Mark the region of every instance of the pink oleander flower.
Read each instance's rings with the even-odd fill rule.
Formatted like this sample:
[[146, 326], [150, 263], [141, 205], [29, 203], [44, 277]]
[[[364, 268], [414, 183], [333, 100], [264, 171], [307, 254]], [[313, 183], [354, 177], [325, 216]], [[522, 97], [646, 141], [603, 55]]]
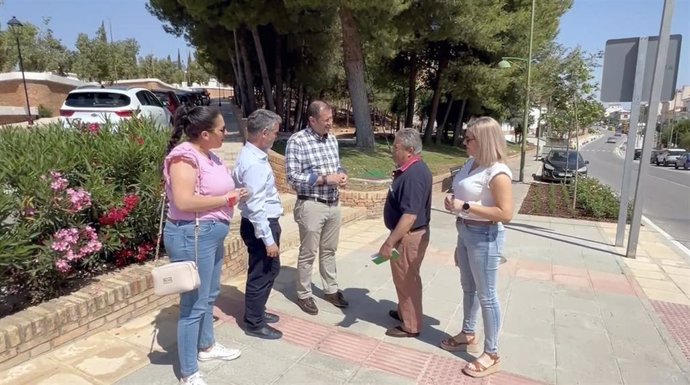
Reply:
[[80, 188], [79, 190], [69, 189], [66, 190], [68, 196], [71, 204], [70, 211], [73, 212], [77, 212], [91, 206], [91, 198], [90, 194], [85, 190]]
[[61, 173], [56, 171], [51, 171], [50, 174], [51, 180], [52, 180], [50, 185], [52, 190], [56, 192], [61, 191], [68, 187], [69, 183], [67, 179], [63, 177]]
[[64, 259], [58, 259], [55, 263], [55, 265], [57, 269], [60, 273], [64, 273], [68, 272], [71, 268], [68, 261]]
[[91, 123], [86, 128], [88, 132], [94, 134], [98, 133], [100, 129], [100, 125], [97, 123]]
[[56, 232], [53, 236], [54, 240], [51, 248], [56, 251], [66, 251], [79, 241], [79, 230], [76, 228], [69, 228], [67, 229], [61, 229]]

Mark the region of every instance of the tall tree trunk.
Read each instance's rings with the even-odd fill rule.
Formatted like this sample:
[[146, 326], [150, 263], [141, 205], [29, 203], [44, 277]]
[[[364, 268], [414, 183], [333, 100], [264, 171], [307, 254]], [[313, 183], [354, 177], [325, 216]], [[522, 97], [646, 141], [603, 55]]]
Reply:
[[262, 45], [258, 31], [257, 26], [252, 26], [251, 31], [260, 67], [261, 76], [264, 89], [264, 94], [266, 102], [267, 108], [272, 111], [275, 111], [275, 107], [270, 80], [268, 74], [267, 67], [264, 54]]
[[276, 113], [281, 116], [283, 115], [283, 99], [284, 94], [283, 87], [282, 64], [282, 44], [283, 38], [281, 35], [277, 35], [276, 40], [275, 74], [276, 89], [275, 93]]
[[[235, 95], [235, 101], [237, 105], [243, 105], [245, 104], [244, 100], [246, 100], [244, 95], [242, 93], [244, 87], [242, 80], [242, 76], [240, 72], [239, 63], [235, 59], [232, 52], [228, 48], [228, 54], [229, 54], [235, 81], [234, 84], [236, 86], [233, 91]], [[239, 104], [237, 103], [239, 100]]]
[[453, 101], [452, 97], [449, 92], [447, 99], [447, 106], [443, 121], [442, 122], [441, 127], [443, 127], [445, 132], [445, 127], [447, 123], [448, 118], [451, 110], [452, 104], [453, 106]]
[[454, 131], [453, 144], [454, 146], [458, 146], [460, 143], [460, 133], [462, 129], [462, 125], [464, 112], [466, 107], [467, 99], [463, 99], [460, 111], [457, 122], [456, 123]]
[[301, 83], [299, 86], [299, 90], [297, 98], [297, 104], [295, 110], [295, 123], [292, 129], [292, 132], [299, 131], [301, 123], [302, 117], [302, 113], [304, 97], [304, 87]]
[[290, 130], [291, 125], [290, 124], [291, 109], [293, 93], [293, 90], [291, 86], [291, 77], [288, 72], [287, 82], [288, 96], [286, 99], [285, 112], [283, 130], [286, 131]]
[[405, 127], [409, 128], [413, 127], [414, 111], [416, 95], [416, 85], [418, 68], [417, 63], [417, 58], [416, 54], [412, 54], [411, 59], [410, 68], [410, 72], [408, 78], [408, 92], [407, 109], [405, 119]]
[[431, 143], [432, 136], [434, 123], [435, 123], [441, 94], [442, 76], [444, 71], [448, 65], [449, 60], [447, 55], [443, 54], [442, 55], [439, 61], [439, 65], [436, 76], [434, 93], [432, 101], [431, 111], [424, 134], [424, 144], [428, 144]]
[[247, 94], [247, 85], [244, 77], [242, 73], [242, 65], [240, 57], [240, 51], [238, 43], [237, 31], [235, 28], [233, 31], [234, 42], [235, 58], [237, 69], [237, 76], [236, 78], [239, 85], [239, 91], [238, 95], [241, 101], [242, 111], [244, 114], [244, 116], [248, 116], [248, 109], [249, 97]]
[[246, 84], [247, 106], [246, 115], [250, 114], [257, 109], [254, 91], [254, 81], [252, 71], [250, 65], [249, 57], [247, 51], [244, 36], [246, 34], [240, 34], [238, 41], [239, 43], [240, 52], [242, 59], [245, 78]]
[[356, 144], [358, 148], [369, 150], [374, 150], [374, 137], [370, 117], [370, 113], [364, 76], [364, 61], [362, 53], [362, 47], [356, 24], [351, 10], [346, 7], [340, 7], [339, 14], [342, 28], [343, 38], [344, 65], [348, 83], [348, 87], [353, 106], [356, 131]]

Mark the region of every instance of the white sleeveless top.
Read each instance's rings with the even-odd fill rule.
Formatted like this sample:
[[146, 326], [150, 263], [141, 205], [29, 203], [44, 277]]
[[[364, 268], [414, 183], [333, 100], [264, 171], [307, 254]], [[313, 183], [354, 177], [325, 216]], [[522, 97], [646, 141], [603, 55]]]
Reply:
[[[488, 167], [479, 166], [470, 172], [475, 161], [472, 157], [454, 177], [452, 185], [454, 197], [470, 204], [477, 204], [488, 207], [495, 207], [495, 201], [490, 190], [490, 183], [494, 177], [500, 174], [505, 174], [512, 179], [512, 173], [509, 167], [503, 163], [497, 162]], [[487, 221], [487, 219], [473, 214], [467, 214], [462, 211], [457, 216], [466, 219], [480, 221]]]

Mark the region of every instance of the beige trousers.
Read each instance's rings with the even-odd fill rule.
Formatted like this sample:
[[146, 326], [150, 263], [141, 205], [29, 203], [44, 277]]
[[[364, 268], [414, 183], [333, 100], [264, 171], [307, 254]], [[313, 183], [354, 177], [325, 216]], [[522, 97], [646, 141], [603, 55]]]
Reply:
[[398, 312], [402, 322], [402, 328], [409, 333], [419, 333], [423, 327], [422, 318], [423, 314], [422, 305], [422, 283], [420, 275], [420, 269], [429, 241], [429, 233], [428, 228], [416, 231], [407, 233], [401, 240], [396, 247], [400, 254], [400, 257], [391, 261], [391, 265], [392, 275], [398, 298]]
[[299, 227], [300, 239], [300, 246], [297, 266], [298, 278], [296, 285], [297, 295], [299, 299], [311, 298], [312, 293], [311, 289], [313, 265], [318, 253], [319, 259], [319, 269], [323, 286], [323, 291], [327, 294], [332, 294], [338, 291], [338, 286], [336, 278], [336, 253], [339, 240], [341, 221], [341, 208], [337, 205], [331, 205], [309, 200], [297, 200], [294, 211], [294, 218]]

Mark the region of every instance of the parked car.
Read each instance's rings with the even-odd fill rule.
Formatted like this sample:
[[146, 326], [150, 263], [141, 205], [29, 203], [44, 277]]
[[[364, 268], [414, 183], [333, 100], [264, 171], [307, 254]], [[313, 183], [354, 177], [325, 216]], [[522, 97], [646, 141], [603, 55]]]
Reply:
[[677, 158], [674, 166], [676, 170], [677, 169], [681, 167], [687, 170], [690, 168], [690, 152], [686, 152]]
[[641, 158], [642, 150], [643, 149], [637, 148], [634, 151], [634, 160], [639, 160]]
[[67, 127], [84, 124], [96, 124], [101, 125], [107, 123], [117, 126], [118, 122], [129, 119], [136, 114], [140, 116], [152, 119], [161, 128], [169, 127], [172, 120], [170, 112], [151, 91], [143, 88], [125, 88], [111, 87], [107, 88], [95, 87], [86, 87], [73, 90], [68, 94], [60, 110], [61, 122]]
[[556, 150], [551, 150], [543, 160], [542, 173], [542, 180], [549, 181], [569, 181], [577, 175], [583, 177], [587, 176], [588, 172], [587, 166], [590, 162], [583, 159], [582, 155], [578, 152], [573, 150], [558, 149]]
[[657, 156], [658, 155], [660, 151], [658, 150], [652, 150], [651, 152], [650, 159], [650, 163], [655, 165]]
[[616, 137], [614, 136], [615, 137], [610, 137], [607, 139], [607, 143], [616, 143], [617, 141]]
[[197, 89], [192, 89], [192, 93], [197, 97], [199, 104], [199, 105], [203, 105], [207, 106], [210, 105], [210, 96], [209, 91], [203, 88], [195, 88]]
[[688, 151], [684, 149], [666, 149], [657, 154], [656, 163], [657, 166], [664, 166], [675, 165], [676, 159]]
[[168, 90], [155, 89], [151, 91], [154, 95], [156, 95], [163, 105], [163, 106], [167, 108], [174, 117], [174, 115], [176, 110], [181, 104], [180, 100], [177, 95], [174, 91]]

